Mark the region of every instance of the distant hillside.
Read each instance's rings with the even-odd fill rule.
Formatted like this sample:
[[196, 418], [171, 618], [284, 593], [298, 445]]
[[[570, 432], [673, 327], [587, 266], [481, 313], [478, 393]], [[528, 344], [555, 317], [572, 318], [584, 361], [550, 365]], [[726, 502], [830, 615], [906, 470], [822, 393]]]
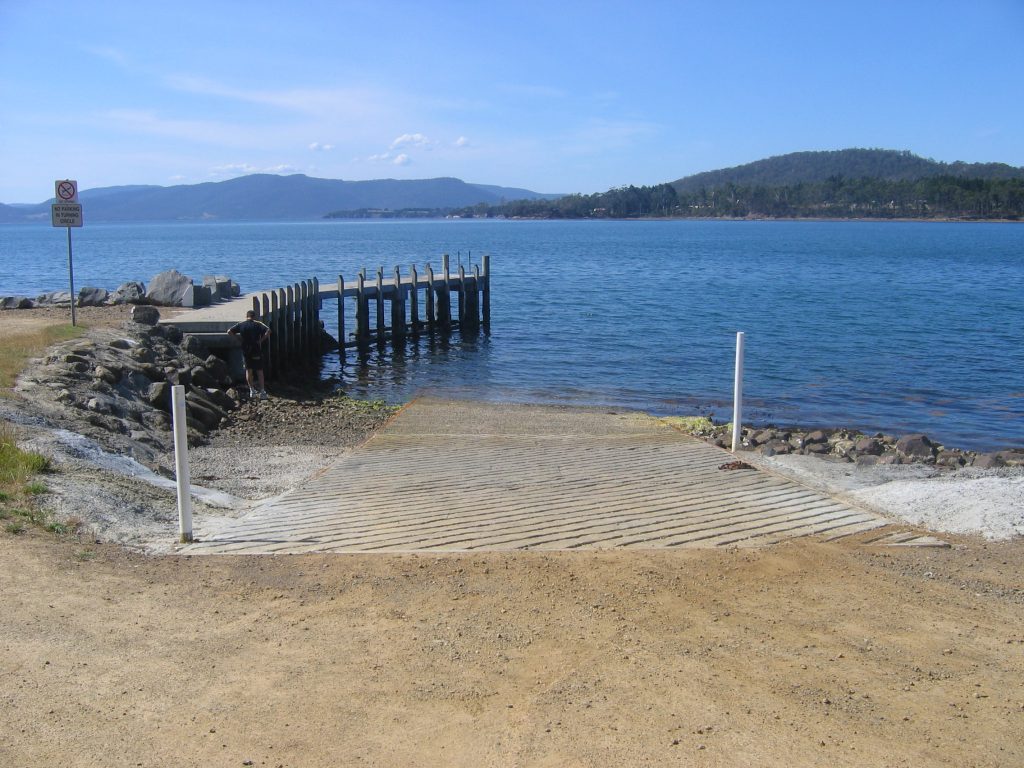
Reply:
[[[348, 181], [312, 178], [304, 175], [285, 176], [257, 174], [221, 182], [167, 187], [153, 186], [112, 187], [83, 190], [80, 195], [86, 222], [195, 220], [308, 220], [321, 218], [333, 211], [363, 209], [447, 209], [484, 203], [497, 204], [514, 199], [541, 199], [559, 197], [519, 189], [470, 184], [454, 178], [418, 180], [394, 180]], [[49, 221], [50, 200], [36, 205], [0, 205], [0, 222]]]
[[824, 182], [832, 178], [859, 179], [868, 178], [889, 181], [909, 181], [946, 176], [992, 180], [1024, 178], [1024, 169], [1000, 163], [945, 163], [923, 158], [906, 151], [875, 149], [845, 149], [836, 151], [797, 152], [769, 158], [735, 167], [701, 173], [679, 179], [671, 183], [679, 194], [690, 193], [722, 187], [727, 185], [775, 187]]

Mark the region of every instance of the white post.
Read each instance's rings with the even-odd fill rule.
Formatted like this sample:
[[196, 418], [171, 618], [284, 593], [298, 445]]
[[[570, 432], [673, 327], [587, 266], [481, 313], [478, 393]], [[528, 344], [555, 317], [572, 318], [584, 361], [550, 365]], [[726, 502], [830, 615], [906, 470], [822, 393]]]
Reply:
[[743, 372], [744, 350], [744, 332], [737, 332], [736, 339], [736, 348], [734, 390], [733, 427], [732, 438], [732, 452], [737, 451], [741, 438], [742, 406]]
[[181, 543], [188, 543], [193, 541], [189, 462], [188, 458], [187, 429], [184, 385], [174, 385], [172, 389], [173, 430], [174, 440], [180, 539]]

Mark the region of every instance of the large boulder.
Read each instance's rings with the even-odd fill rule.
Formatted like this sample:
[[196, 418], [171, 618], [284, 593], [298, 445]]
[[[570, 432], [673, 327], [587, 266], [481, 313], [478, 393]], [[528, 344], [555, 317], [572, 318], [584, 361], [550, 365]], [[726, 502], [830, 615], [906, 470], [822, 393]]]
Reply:
[[187, 294], [191, 297], [192, 279], [175, 270], [168, 270], [153, 277], [150, 282], [146, 297], [151, 303], [161, 306], [184, 306], [183, 302]]
[[214, 276], [207, 275], [203, 277], [203, 285], [211, 290], [213, 300], [215, 301], [231, 299], [232, 295], [231, 279], [227, 276], [220, 275]]
[[936, 448], [926, 435], [922, 434], [914, 434], [901, 437], [896, 444], [896, 449], [897, 453], [904, 457], [914, 459], [925, 460], [933, 458], [936, 453]]
[[0, 298], [0, 309], [29, 309], [33, 307], [35, 303], [32, 299], [24, 296], [10, 296]]
[[145, 300], [146, 294], [145, 284], [137, 281], [130, 281], [121, 285], [111, 294], [110, 298], [111, 304], [139, 303]]
[[160, 316], [159, 310], [153, 306], [135, 304], [131, 310], [131, 320], [137, 323], [144, 325], [155, 326], [159, 320]]
[[36, 303], [41, 306], [70, 305], [73, 300], [69, 291], [54, 291], [42, 294], [36, 298]]
[[105, 288], [91, 287], [82, 287], [79, 292], [77, 302], [77, 306], [82, 307], [91, 307], [102, 306], [108, 301], [109, 293]]

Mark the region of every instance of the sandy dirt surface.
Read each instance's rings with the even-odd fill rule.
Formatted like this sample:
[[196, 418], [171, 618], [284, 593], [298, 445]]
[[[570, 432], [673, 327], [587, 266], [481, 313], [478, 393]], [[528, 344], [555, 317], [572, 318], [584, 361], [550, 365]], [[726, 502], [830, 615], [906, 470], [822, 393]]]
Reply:
[[0, 534], [0, 764], [7, 766], [325, 766], [348, 765], [526, 766], [693, 765], [726, 766], [1012, 766], [1024, 764], [1024, 598], [1020, 545], [963, 539], [948, 549], [899, 549], [803, 541], [761, 550], [415, 556], [156, 557], [31, 531], [18, 537]]
[[[88, 536], [59, 536], [33, 527], [18, 535], [0, 530], [0, 766], [430, 766], [1016, 766], [1024, 763], [1024, 542], [950, 534], [946, 549], [879, 547], [853, 537], [829, 545], [807, 539], [760, 550], [416, 555], [353, 555], [180, 557], [145, 554]], [[314, 399], [239, 413], [234, 426], [199, 452], [192, 472], [242, 501], [273, 493], [350, 447], [310, 445], [302, 422], [343, 418], [354, 441], [364, 424]], [[93, 465], [81, 456], [47, 479], [57, 496], [94, 506], [111, 531], [138, 525], [165, 543], [174, 527], [174, 492]], [[892, 468], [892, 478], [814, 460], [770, 467], [841, 494], [878, 493], [897, 482], [930, 483], [928, 468]], [[264, 420], [287, 420], [294, 432], [286, 443], [269, 443]], [[230, 513], [198, 504], [199, 517]], [[987, 475], [1009, 488], [1017, 476]]]

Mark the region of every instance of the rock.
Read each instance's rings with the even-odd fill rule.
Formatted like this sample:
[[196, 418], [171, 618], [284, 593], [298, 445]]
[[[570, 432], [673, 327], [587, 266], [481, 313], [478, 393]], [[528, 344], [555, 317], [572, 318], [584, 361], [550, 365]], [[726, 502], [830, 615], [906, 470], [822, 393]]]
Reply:
[[185, 336], [181, 347], [187, 352], [200, 358], [204, 358], [209, 355], [209, 351], [205, 343], [200, 336], [190, 334]]
[[206, 368], [202, 366], [196, 366], [190, 369], [192, 385], [205, 388], [214, 387], [218, 384], [218, 380], [214, 378]]
[[135, 304], [131, 311], [131, 320], [142, 325], [153, 326], [159, 321], [160, 315], [159, 310], [153, 306]]
[[902, 458], [897, 454], [886, 454], [878, 458], [878, 465], [899, 465], [903, 463]]
[[128, 303], [137, 304], [146, 301], [146, 291], [145, 286], [142, 282], [134, 281], [129, 281], [121, 285], [110, 295], [109, 299], [111, 303], [116, 305]]
[[227, 300], [232, 297], [232, 282], [230, 277], [222, 275], [212, 276], [207, 275], [203, 277], [203, 285], [211, 290], [214, 301]]
[[211, 354], [204, 359], [204, 366], [210, 374], [219, 382], [226, 381], [229, 375], [228, 365], [225, 361], [213, 354]]
[[183, 301], [187, 293], [192, 287], [192, 279], [175, 270], [168, 270], [153, 277], [150, 282], [146, 297], [151, 303], [161, 306], [184, 306]]
[[848, 439], [844, 439], [840, 438], [830, 443], [832, 452], [839, 456], [846, 458], [850, 457], [854, 450], [855, 441]]
[[968, 456], [961, 451], [950, 449], [940, 451], [936, 457], [936, 464], [940, 466], [958, 468], [965, 466], [968, 462]]
[[989, 453], [976, 455], [971, 466], [982, 469], [992, 469], [1006, 466], [1005, 462], [998, 453]]
[[830, 449], [826, 442], [822, 441], [808, 444], [803, 450], [808, 454], [823, 455], [829, 453]]
[[204, 391], [209, 399], [226, 412], [236, 407], [236, 401], [232, 397], [222, 390], [215, 388], [209, 388]]
[[878, 456], [882, 454], [884, 450], [883, 444], [879, 439], [875, 438], [864, 437], [855, 441], [853, 448], [858, 454], [865, 454], [873, 456]]
[[10, 296], [0, 299], [0, 309], [31, 309], [36, 303], [31, 299], [24, 296]]
[[922, 460], [932, 459], [935, 454], [935, 447], [925, 434], [914, 434], [905, 436], [899, 439], [896, 444], [896, 452], [902, 456], [909, 458]]
[[806, 435], [805, 440], [806, 444], [817, 444], [826, 443], [828, 440], [829, 434], [821, 430], [816, 430]]
[[776, 437], [774, 430], [766, 429], [755, 434], [751, 439], [751, 443], [756, 446], [766, 444], [775, 439]]
[[1003, 461], [1006, 466], [1016, 467], [1017, 466], [1024, 466], [1024, 450], [1020, 449], [1014, 449], [1012, 450], [1000, 451], [995, 455]]
[[233, 299], [241, 296], [240, 285], [233, 280], [230, 280], [230, 295]]
[[108, 343], [111, 348], [122, 350], [127, 350], [131, 349], [135, 346], [132, 341], [128, 339], [115, 339]]
[[79, 292], [77, 300], [77, 306], [82, 307], [91, 307], [102, 306], [107, 303], [109, 297], [109, 293], [105, 288], [89, 287], [82, 287]]
[[181, 306], [188, 307], [196, 307], [209, 306], [212, 302], [212, 293], [209, 288], [201, 285], [191, 285], [186, 289], [181, 301]]
[[151, 383], [146, 391], [145, 400], [152, 406], [169, 412], [171, 407], [171, 392], [170, 385], [165, 381]]
[[111, 385], [116, 385], [120, 378], [119, 373], [112, 370], [106, 366], [98, 365], [93, 372], [95, 377]]
[[69, 291], [53, 291], [41, 295], [36, 298], [36, 304], [44, 306], [66, 305], [70, 306], [72, 299]]
[[861, 454], [856, 457], [855, 462], [857, 466], [861, 467], [874, 466], [880, 464], [880, 458], [878, 455], [870, 454]]

